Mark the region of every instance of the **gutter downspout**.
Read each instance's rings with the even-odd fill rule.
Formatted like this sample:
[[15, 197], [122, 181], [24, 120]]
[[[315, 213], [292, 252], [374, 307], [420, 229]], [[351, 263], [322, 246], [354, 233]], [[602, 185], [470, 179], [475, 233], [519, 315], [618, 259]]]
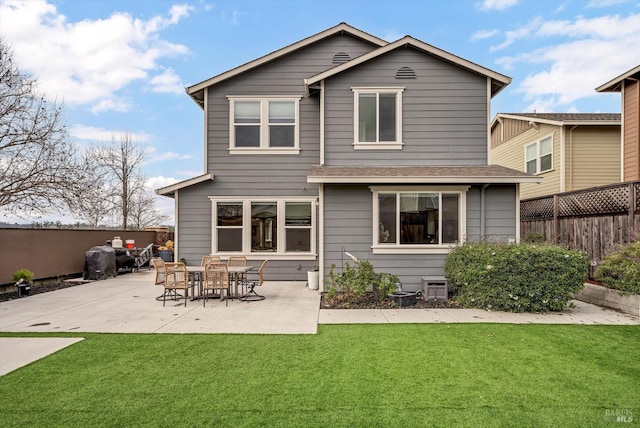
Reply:
[[486, 236], [485, 231], [485, 220], [486, 216], [485, 211], [485, 189], [490, 186], [490, 183], [487, 183], [482, 186], [480, 196], [480, 235], [481, 241], [484, 241]]
[[325, 103], [324, 78], [320, 83], [321, 86], [320, 91], [320, 158], [319, 162], [321, 166], [325, 164], [325, 108]]
[[578, 126], [579, 125], [574, 125], [573, 127], [569, 129], [569, 187], [568, 191], [570, 191], [574, 190], [573, 185], [573, 134], [573, 130], [577, 128]]

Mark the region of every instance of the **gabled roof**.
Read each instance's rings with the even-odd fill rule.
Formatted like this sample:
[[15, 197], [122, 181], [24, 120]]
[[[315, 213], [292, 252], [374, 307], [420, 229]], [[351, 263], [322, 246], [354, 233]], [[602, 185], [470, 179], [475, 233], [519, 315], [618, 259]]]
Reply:
[[499, 119], [510, 119], [526, 121], [531, 121], [537, 123], [542, 123], [560, 126], [587, 125], [621, 125], [621, 113], [498, 113], [491, 124], [491, 129]]
[[349, 69], [398, 48], [403, 47], [410, 46], [473, 72], [477, 74], [492, 78], [492, 84], [491, 93], [493, 97], [511, 82], [511, 78], [486, 68], [462, 58], [409, 36], [406, 36], [396, 41], [385, 45], [370, 52], [338, 66], [332, 68], [309, 78], [305, 80], [305, 86], [308, 87], [320, 81]]
[[533, 175], [498, 165], [489, 165], [487, 166], [407, 166], [385, 167], [346, 167], [312, 166], [307, 179], [308, 183], [369, 184], [432, 184], [455, 183], [459, 184], [542, 183], [542, 177]]
[[623, 81], [631, 78], [636, 80], [640, 79], [640, 65], [639, 65], [617, 77], [610, 81], [596, 88], [596, 92], [620, 92]]
[[178, 182], [171, 185], [156, 189], [156, 194], [170, 197], [174, 197], [176, 191], [202, 182], [210, 180], [213, 181], [214, 179], [214, 174], [210, 173], [207, 173], [202, 175]]
[[286, 55], [299, 49], [303, 48], [328, 37], [345, 32], [359, 38], [369, 42], [374, 45], [381, 47], [389, 43], [381, 39], [342, 22], [335, 26], [268, 54], [196, 84], [186, 88], [186, 92], [201, 106], [203, 98], [202, 92], [205, 88], [257, 67]]

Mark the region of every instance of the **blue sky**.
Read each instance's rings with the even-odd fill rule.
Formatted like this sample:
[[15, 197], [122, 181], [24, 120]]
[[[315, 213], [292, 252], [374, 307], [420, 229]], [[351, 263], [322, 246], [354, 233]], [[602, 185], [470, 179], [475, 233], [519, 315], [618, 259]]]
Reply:
[[[82, 147], [127, 132], [148, 152], [144, 170], [150, 190], [203, 173], [203, 111], [186, 95], [184, 88], [343, 22], [391, 42], [406, 34], [513, 78], [512, 83], [492, 100], [492, 115], [503, 112], [620, 112], [620, 95], [595, 93], [595, 88], [640, 64], [640, 0], [395, 0], [234, 1], [193, 0], [189, 1], [149, 0], [119, 1], [97, 0], [0, 0], [0, 35], [13, 47], [14, 58], [23, 70], [36, 76], [48, 97], [63, 101], [72, 139]], [[173, 200], [160, 197], [157, 206], [166, 214], [173, 216]]]

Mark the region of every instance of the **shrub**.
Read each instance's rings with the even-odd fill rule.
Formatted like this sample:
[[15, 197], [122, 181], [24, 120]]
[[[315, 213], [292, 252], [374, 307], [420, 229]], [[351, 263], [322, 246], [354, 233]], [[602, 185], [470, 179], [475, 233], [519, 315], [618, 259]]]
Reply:
[[607, 256], [602, 262], [596, 271], [595, 278], [607, 287], [618, 290], [631, 293], [640, 294], [640, 241], [620, 247], [618, 251]]
[[336, 274], [334, 271], [335, 265], [331, 266], [330, 275], [330, 284], [327, 294], [327, 298], [334, 298], [339, 291], [346, 295], [360, 296], [364, 295], [367, 291], [375, 291], [379, 299], [386, 298], [387, 294], [392, 293], [396, 291], [396, 285], [399, 281], [398, 277], [394, 275], [386, 273], [375, 273], [372, 264], [367, 260], [360, 260], [352, 267], [348, 262], [344, 264], [344, 268], [342, 272]]
[[33, 279], [34, 273], [27, 269], [21, 269], [14, 273], [13, 276], [13, 280], [17, 282], [21, 279], [28, 283], [31, 283], [32, 279]]
[[585, 252], [567, 250], [557, 246], [545, 245], [477, 243], [463, 245], [452, 250], [445, 263], [445, 272], [451, 284], [456, 290], [458, 302], [464, 306], [512, 312], [535, 312], [560, 311], [566, 308], [573, 294], [583, 288], [588, 270], [588, 261]]

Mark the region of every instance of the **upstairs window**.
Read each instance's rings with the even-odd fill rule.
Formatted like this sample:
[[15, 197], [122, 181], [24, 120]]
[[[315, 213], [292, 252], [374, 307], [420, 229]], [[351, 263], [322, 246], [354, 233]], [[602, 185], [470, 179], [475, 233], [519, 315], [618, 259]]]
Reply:
[[549, 171], [553, 169], [553, 136], [551, 135], [531, 144], [525, 146], [525, 169], [527, 173], [536, 174], [540, 174]]
[[392, 87], [394, 88], [352, 88], [354, 95], [354, 149], [400, 149], [402, 144], [402, 128], [401, 124], [402, 110], [402, 93], [404, 88]]
[[279, 97], [260, 98], [240, 97], [229, 97], [230, 103], [230, 153], [266, 153], [270, 152], [279, 153], [299, 153], [299, 98]]

